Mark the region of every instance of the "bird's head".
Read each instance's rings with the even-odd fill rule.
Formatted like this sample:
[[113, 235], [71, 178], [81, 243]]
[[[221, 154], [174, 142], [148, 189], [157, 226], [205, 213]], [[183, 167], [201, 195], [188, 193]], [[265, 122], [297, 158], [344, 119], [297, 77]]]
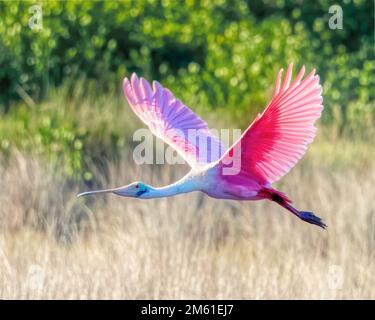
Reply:
[[141, 197], [149, 192], [151, 188], [150, 186], [142, 182], [134, 182], [132, 183], [122, 187], [112, 189], [98, 190], [84, 192], [78, 195], [78, 197], [101, 193], [112, 193], [120, 196], [127, 197], [132, 197], [137, 198]]
[[113, 190], [112, 192], [117, 195], [127, 197], [134, 197], [136, 198], [141, 197], [150, 190], [150, 186], [142, 182], [134, 182], [130, 184]]

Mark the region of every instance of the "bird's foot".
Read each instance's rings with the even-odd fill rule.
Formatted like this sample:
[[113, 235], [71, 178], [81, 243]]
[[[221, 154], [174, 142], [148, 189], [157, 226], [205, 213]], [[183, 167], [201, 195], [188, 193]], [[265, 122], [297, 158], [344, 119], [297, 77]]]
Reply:
[[311, 224], [313, 224], [319, 226], [324, 229], [328, 228], [327, 227], [327, 226], [322, 220], [322, 219], [316, 216], [311, 212], [303, 211], [299, 211], [299, 215], [298, 213], [299, 218]]

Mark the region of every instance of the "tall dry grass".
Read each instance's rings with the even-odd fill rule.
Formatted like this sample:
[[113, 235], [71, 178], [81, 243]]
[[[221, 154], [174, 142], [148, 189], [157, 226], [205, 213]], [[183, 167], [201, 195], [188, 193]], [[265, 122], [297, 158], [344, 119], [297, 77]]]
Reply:
[[[264, 202], [236, 202], [215, 200], [196, 193], [165, 199], [143, 201], [112, 196], [78, 199], [74, 196], [79, 188], [52, 174], [53, 169], [36, 157], [15, 153], [0, 165], [0, 298], [26, 299], [31, 298], [67, 299], [80, 298], [119, 298], [130, 299], [149, 298], [224, 299], [313, 298], [322, 299], [375, 298], [375, 188], [375, 167], [371, 160], [374, 154], [369, 145], [361, 147], [357, 144], [332, 144], [322, 141], [313, 145], [307, 157], [277, 186], [293, 199], [297, 207], [314, 211], [326, 221], [329, 229], [325, 231], [300, 221], [275, 204]], [[169, 183], [187, 171], [184, 167], [159, 167], [135, 166], [129, 161], [123, 161], [120, 167], [111, 166], [109, 176], [101, 179], [103, 184], [118, 186], [138, 179], [158, 185]]]

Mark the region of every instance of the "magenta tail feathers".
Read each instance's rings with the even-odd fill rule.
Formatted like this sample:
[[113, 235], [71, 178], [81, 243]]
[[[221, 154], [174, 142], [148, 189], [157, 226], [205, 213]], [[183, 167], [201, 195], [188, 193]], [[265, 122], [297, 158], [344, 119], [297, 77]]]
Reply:
[[258, 195], [262, 198], [271, 200], [276, 202], [280, 204], [285, 202], [286, 203], [292, 203], [292, 202], [284, 193], [272, 188], [267, 188], [265, 187], [258, 192]]

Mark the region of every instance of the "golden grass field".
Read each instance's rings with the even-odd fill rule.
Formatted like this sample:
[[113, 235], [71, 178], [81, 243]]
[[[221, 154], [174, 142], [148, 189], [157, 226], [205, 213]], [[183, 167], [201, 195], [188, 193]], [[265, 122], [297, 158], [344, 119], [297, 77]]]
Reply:
[[[196, 193], [165, 199], [143, 201], [112, 196], [78, 199], [76, 195], [81, 188], [68, 184], [63, 178], [53, 178], [53, 168], [35, 156], [16, 152], [0, 164], [0, 299], [86, 299], [157, 299], [346, 299], [375, 298], [375, 170], [373, 145], [319, 138], [311, 147], [307, 155], [277, 186], [291, 197], [298, 208], [312, 211], [324, 219], [328, 226], [326, 231], [298, 220], [285, 210], [270, 202], [240, 202], [215, 200]], [[131, 160], [123, 160], [120, 166], [111, 165], [109, 177], [101, 179], [105, 185], [116, 186], [139, 180], [158, 185], [169, 183], [186, 172], [187, 168], [182, 166], [168, 167], [135, 166]]]

